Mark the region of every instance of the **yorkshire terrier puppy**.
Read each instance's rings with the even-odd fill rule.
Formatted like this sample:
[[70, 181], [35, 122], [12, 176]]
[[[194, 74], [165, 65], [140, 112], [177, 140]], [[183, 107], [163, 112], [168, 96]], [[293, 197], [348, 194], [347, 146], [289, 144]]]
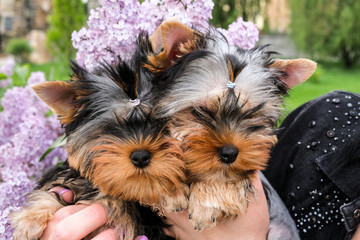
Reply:
[[256, 197], [251, 181], [255, 172], [266, 168], [270, 150], [276, 142], [275, 129], [280, 116], [283, 97], [293, 87], [309, 78], [316, 68], [316, 63], [307, 59], [281, 60], [272, 58], [273, 52], [266, 51], [266, 47], [260, 47], [249, 50], [245, 50], [229, 44], [223, 35], [214, 29], [210, 29], [207, 34], [202, 34], [179, 23], [170, 21], [163, 24], [151, 38], [153, 52], [149, 52], [145, 66], [157, 76], [161, 95], [155, 95], [158, 103], [154, 110], [158, 117], [172, 117], [171, 134], [182, 141], [187, 172], [187, 181], [190, 186], [189, 207], [189, 218], [195, 229], [200, 230], [215, 226], [217, 222], [226, 219], [233, 219], [246, 211], [250, 197]]
[[[121, 61], [114, 66], [105, 64], [93, 73], [87, 71], [76, 64], [72, 64], [73, 76], [70, 82], [55, 81], [36, 84], [33, 88], [40, 98], [51, 107], [58, 116], [65, 128], [67, 142], [66, 147], [69, 155], [68, 164], [50, 171], [40, 182], [37, 189], [30, 193], [28, 204], [22, 211], [12, 213], [12, 222], [15, 229], [14, 239], [40, 239], [47, 224], [57, 210], [67, 204], [53, 197], [48, 191], [55, 186], [61, 186], [71, 189], [74, 193], [74, 203], [100, 203], [105, 207], [109, 219], [108, 224], [85, 238], [90, 239], [103, 229], [111, 227], [117, 230], [122, 239], [132, 240], [138, 235], [145, 234], [152, 239], [167, 239], [160, 228], [166, 225], [142, 205], [148, 205], [157, 210], [160, 215], [167, 211], [178, 211], [187, 208], [188, 200], [188, 188], [185, 184], [185, 166], [182, 160], [182, 152], [179, 141], [170, 135], [168, 128], [168, 118], [155, 118], [152, 113], [153, 105], [152, 75], [142, 67], [142, 56], [138, 49], [129, 65]], [[146, 41], [141, 43], [144, 36], [139, 37], [139, 46], [147, 45]]]

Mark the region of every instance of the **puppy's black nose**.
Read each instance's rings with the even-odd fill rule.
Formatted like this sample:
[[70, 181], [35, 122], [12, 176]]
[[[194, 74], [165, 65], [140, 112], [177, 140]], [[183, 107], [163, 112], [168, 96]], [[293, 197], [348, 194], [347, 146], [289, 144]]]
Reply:
[[149, 165], [151, 157], [151, 153], [149, 151], [145, 150], [135, 150], [135, 151], [131, 153], [130, 157], [134, 165], [139, 168], [143, 168]]
[[238, 155], [238, 149], [233, 145], [224, 145], [224, 146], [218, 149], [218, 153], [220, 157], [222, 162], [225, 163], [229, 164], [233, 163], [236, 159]]

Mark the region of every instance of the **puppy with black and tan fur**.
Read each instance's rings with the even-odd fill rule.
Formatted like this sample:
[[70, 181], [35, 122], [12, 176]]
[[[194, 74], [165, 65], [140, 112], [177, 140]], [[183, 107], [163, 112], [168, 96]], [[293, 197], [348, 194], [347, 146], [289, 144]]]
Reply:
[[[187, 208], [188, 198], [188, 188], [185, 184], [185, 165], [181, 158], [183, 153], [178, 140], [170, 135], [168, 128], [168, 118], [155, 118], [152, 113], [154, 103], [152, 100], [153, 88], [151, 80], [152, 75], [142, 67], [142, 56], [138, 49], [129, 64], [122, 62], [112, 65], [105, 64], [94, 72], [89, 72], [76, 64], [72, 64], [73, 76], [71, 81], [65, 82], [60, 81], [40, 83], [33, 87], [38, 96], [53, 109], [58, 116], [65, 128], [67, 142], [66, 146], [69, 157], [66, 164], [47, 173], [39, 183], [37, 189], [30, 193], [27, 204], [21, 211], [12, 213], [12, 222], [14, 229], [14, 239], [40, 239], [48, 221], [52, 218], [57, 210], [67, 204], [59, 198], [55, 198], [47, 191], [56, 186], [61, 186], [74, 191], [74, 203], [100, 203], [106, 210], [109, 219], [108, 223], [85, 238], [90, 239], [103, 230], [109, 228], [114, 228], [122, 239], [133, 240], [136, 236], [145, 234], [152, 239], [167, 239], [161, 228], [166, 226], [163, 220], [143, 205], [149, 206], [161, 215], [166, 211], [177, 211]], [[142, 40], [147, 38], [143, 35], [139, 37], [139, 47], [147, 43]]]
[[260, 47], [249, 50], [245, 50], [229, 44], [223, 35], [215, 29], [210, 29], [205, 35], [178, 22], [170, 21], [164, 23], [152, 37], [153, 51], [149, 53], [145, 66], [156, 75], [161, 94], [155, 96], [158, 103], [154, 110], [158, 117], [172, 117], [172, 135], [182, 141], [187, 172], [187, 181], [190, 186], [189, 207], [189, 218], [195, 229], [201, 230], [213, 227], [217, 222], [233, 218], [246, 212], [250, 196], [256, 196], [251, 182], [255, 172], [265, 169], [271, 149], [277, 141], [275, 134], [277, 124], [281, 115], [283, 100], [289, 89], [307, 80], [315, 70], [316, 63], [307, 59], [282, 60], [273, 58], [274, 53], [266, 50], [266, 47]]

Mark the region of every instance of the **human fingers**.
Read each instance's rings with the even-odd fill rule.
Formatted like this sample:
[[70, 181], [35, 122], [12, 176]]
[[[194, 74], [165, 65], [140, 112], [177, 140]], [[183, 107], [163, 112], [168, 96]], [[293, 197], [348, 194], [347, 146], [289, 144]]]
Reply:
[[[117, 233], [114, 229], [107, 229], [99, 234], [95, 237], [90, 240], [118, 240], [120, 239], [118, 234]], [[148, 240], [148, 238], [144, 235], [134, 238], [136, 239], [134, 240]]]
[[171, 227], [167, 228], [163, 228], [166, 235], [177, 239], [183, 239], [179, 237], [181, 236], [185, 236], [188, 232], [189, 235], [197, 233], [189, 221], [188, 217], [188, 213], [186, 209], [181, 212], [167, 212], [166, 215], [167, 220], [166, 221]]
[[116, 231], [113, 229], [108, 229], [104, 231], [99, 234], [93, 238], [91, 239], [94, 240], [119, 240], [120, 238]]
[[49, 190], [49, 192], [55, 195], [61, 196], [60, 197], [67, 203], [72, 203], [73, 201], [73, 194], [71, 190], [69, 189], [58, 186], [55, 187]]
[[54, 214], [53, 218], [49, 221], [45, 230], [41, 238], [41, 240], [49, 240], [51, 235], [53, 235], [54, 232], [59, 222], [68, 217], [82, 210], [88, 206], [86, 205], [69, 205], [71, 206], [67, 206], [60, 209]]
[[93, 204], [65, 218], [58, 223], [55, 227], [54, 231], [50, 234], [49, 240], [78, 240], [83, 238], [95, 230], [99, 227], [105, 224], [108, 220], [106, 212], [103, 206], [99, 204]]

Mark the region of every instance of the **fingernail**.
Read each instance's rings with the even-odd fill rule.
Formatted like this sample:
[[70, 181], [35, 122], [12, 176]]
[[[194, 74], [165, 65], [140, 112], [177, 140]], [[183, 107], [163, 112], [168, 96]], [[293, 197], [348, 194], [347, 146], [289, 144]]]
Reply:
[[140, 236], [138, 240], [148, 240], [148, 239], [145, 235], [141, 235], [143, 236]]
[[68, 189], [63, 189], [57, 192], [60, 196], [64, 194], [65, 193], [71, 191]]

